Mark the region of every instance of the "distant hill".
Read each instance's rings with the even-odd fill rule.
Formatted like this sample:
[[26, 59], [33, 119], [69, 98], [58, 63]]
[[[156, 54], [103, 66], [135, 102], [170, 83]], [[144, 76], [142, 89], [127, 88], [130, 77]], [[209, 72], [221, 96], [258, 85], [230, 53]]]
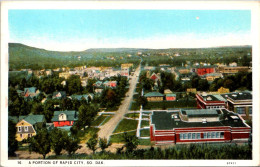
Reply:
[[[18, 43], [9, 43], [9, 66], [11, 70], [15, 70], [23, 68], [41, 69], [44, 68], [53, 68], [62, 67], [66, 66], [71, 67], [83, 65], [94, 66], [92, 65], [101, 66], [115, 66], [120, 67], [120, 63], [124, 63], [129, 62], [136, 63], [141, 59], [137, 56], [137, 52], [141, 52], [152, 56], [146, 61], [151, 61], [156, 60], [151, 58], [156, 57], [163, 55], [165, 55], [161, 53], [166, 53], [170, 55], [180, 54], [182, 59], [205, 59], [210, 57], [215, 58], [220, 57], [229, 57], [229, 55], [233, 56], [240, 57], [250, 52], [251, 54], [252, 46], [235, 46], [225, 47], [203, 48], [181, 48], [157, 49], [135, 48], [94, 48], [88, 49], [84, 51], [73, 51], [69, 52], [51, 51], [28, 46]], [[130, 53], [133, 57], [127, 57]]]

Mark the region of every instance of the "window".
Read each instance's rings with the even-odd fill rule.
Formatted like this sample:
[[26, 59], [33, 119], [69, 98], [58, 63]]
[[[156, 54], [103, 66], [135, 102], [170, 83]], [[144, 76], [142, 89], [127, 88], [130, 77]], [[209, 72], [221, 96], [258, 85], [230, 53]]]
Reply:
[[197, 139], [200, 139], [201, 138], [201, 134], [199, 133], [197, 133], [196, 136]]
[[224, 132], [221, 132], [220, 134], [220, 138], [224, 138]]
[[183, 138], [183, 134], [181, 132], [180, 134], [180, 140], [184, 139]]
[[23, 138], [23, 136], [24, 135], [20, 134], [20, 138]]
[[209, 131], [207, 134], [207, 138], [211, 138], [211, 133]]
[[18, 132], [21, 132], [21, 127], [19, 125], [18, 130]]
[[195, 139], [195, 135], [197, 134], [193, 133], [192, 134], [192, 139]]
[[191, 139], [191, 133], [188, 133], [188, 139]]
[[25, 126], [24, 128], [26, 133], [28, 130], [28, 126]]
[[245, 107], [237, 107], [237, 113], [240, 114], [245, 114]]
[[28, 138], [29, 138], [33, 135], [30, 134], [28, 134]]
[[251, 116], [252, 112], [252, 107], [249, 107], [249, 113]]
[[207, 139], [207, 133], [203, 133], [203, 138], [206, 139]]
[[215, 138], [215, 132], [211, 132], [211, 138]]
[[216, 138], [220, 138], [220, 132], [216, 132]]
[[183, 139], [187, 139], [187, 134], [185, 132], [183, 135]]

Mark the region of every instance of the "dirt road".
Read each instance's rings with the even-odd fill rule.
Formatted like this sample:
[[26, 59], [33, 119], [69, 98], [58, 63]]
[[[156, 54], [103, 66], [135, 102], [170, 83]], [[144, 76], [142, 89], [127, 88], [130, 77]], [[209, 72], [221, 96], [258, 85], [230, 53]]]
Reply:
[[99, 127], [100, 129], [99, 133], [98, 131], [98, 136], [102, 138], [106, 138], [109, 139], [109, 138], [119, 122], [120, 122], [124, 115], [128, 110], [133, 97], [133, 95], [140, 72], [140, 65], [139, 65], [134, 74], [134, 75], [130, 81], [129, 91], [125, 94], [129, 95], [123, 100], [121, 105], [120, 106], [118, 110], [112, 118], [104, 125]]

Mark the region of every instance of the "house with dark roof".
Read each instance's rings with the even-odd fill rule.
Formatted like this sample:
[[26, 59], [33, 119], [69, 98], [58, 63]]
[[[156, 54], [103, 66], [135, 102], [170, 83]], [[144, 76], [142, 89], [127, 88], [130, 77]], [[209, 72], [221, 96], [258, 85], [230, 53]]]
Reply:
[[169, 111], [153, 111], [153, 114], [151, 115], [150, 132], [150, 140], [156, 144], [181, 143], [196, 143], [219, 142], [248, 142], [249, 137], [251, 132], [251, 127], [247, 125], [241, 116], [235, 113], [229, 111], [225, 109], [205, 109], [199, 110], [179, 109], [181, 110]]
[[144, 95], [144, 96], [147, 100], [148, 101], [163, 101], [164, 95], [158, 92], [150, 92]]
[[74, 122], [78, 120], [78, 113], [75, 111], [70, 111], [66, 110], [64, 111], [56, 111], [55, 110], [54, 115], [51, 121], [53, 122], [54, 127], [58, 127], [71, 126], [75, 123]]
[[53, 92], [53, 94], [52, 98], [55, 99], [61, 99], [66, 98], [66, 92], [64, 91], [55, 91], [57, 92]]
[[24, 88], [24, 90], [23, 94], [25, 98], [30, 98], [37, 97], [40, 93], [39, 89], [38, 91], [36, 87], [30, 87], [28, 88]]
[[172, 94], [166, 94], [165, 97], [166, 101], [176, 101], [176, 94], [170, 93]]
[[47, 123], [46, 122], [44, 115], [28, 115], [28, 116], [10, 117], [9, 116], [9, 120], [11, 120], [15, 123], [16, 123], [17, 132], [16, 133], [16, 137], [17, 141], [21, 141], [28, 138], [36, 135], [37, 131], [38, 128], [45, 127], [43, 126]]
[[253, 93], [244, 91], [245, 92], [239, 92], [222, 95], [223, 96], [226, 98], [227, 102], [227, 109], [234, 112], [239, 114], [245, 119], [252, 119], [252, 94]]
[[90, 94], [76, 95], [72, 95], [68, 98], [79, 100], [85, 99], [87, 102], [90, 98], [92, 100], [94, 98], [94, 94], [92, 93], [88, 93]]

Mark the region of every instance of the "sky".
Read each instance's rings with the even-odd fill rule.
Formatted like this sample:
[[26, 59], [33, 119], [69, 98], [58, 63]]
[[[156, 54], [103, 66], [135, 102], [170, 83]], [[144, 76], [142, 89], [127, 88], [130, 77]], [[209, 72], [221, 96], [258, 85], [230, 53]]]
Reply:
[[64, 51], [81, 51], [90, 48], [184, 48], [194, 48], [226, 46], [251, 45], [251, 15], [250, 10], [8, 10], [9, 42], [20, 43], [35, 47], [42, 48], [49, 50]]

